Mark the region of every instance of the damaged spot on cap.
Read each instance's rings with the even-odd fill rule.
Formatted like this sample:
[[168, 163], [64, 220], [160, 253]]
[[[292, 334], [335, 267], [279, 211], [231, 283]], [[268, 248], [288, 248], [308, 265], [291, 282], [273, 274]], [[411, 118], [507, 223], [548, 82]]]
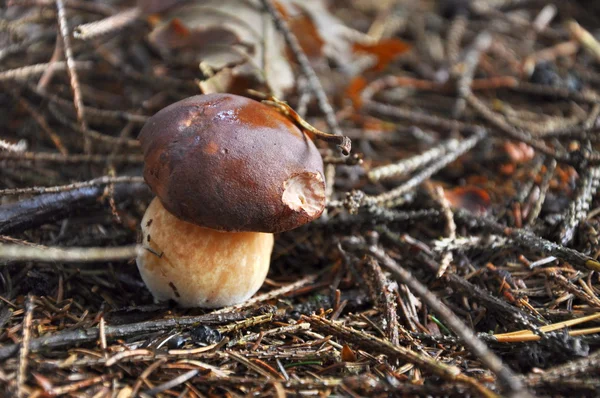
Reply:
[[322, 176], [318, 173], [313, 173], [307, 172], [294, 175], [284, 182], [284, 191], [282, 197], [283, 203], [296, 212], [304, 211], [309, 217], [315, 217], [323, 212], [325, 200], [325, 186]]

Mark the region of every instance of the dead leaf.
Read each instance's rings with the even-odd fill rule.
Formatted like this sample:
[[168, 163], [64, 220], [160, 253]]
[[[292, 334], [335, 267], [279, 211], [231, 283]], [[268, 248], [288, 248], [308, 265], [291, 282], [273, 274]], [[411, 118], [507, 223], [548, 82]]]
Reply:
[[255, 69], [246, 64], [242, 64], [231, 68], [224, 68], [213, 76], [198, 83], [203, 94], [219, 93], [224, 92], [240, 95], [247, 95], [249, 89], [253, 89], [262, 92], [268, 92], [269, 90], [261, 76], [257, 75]]
[[[345, 32], [347, 29], [345, 25], [327, 9], [325, 1], [319, 0], [279, 0], [278, 2], [288, 16], [292, 20], [297, 20], [299, 24], [303, 21], [309, 21], [310, 26], [300, 28], [297, 34], [314, 31], [322, 42], [322, 47], [320, 50], [323, 56], [335, 61], [338, 65], [347, 65], [351, 62], [352, 58], [351, 44]], [[315, 43], [309, 45], [308, 51], [313, 51], [318, 48], [318, 43], [319, 39], [313, 37], [308, 38]]]
[[[295, 4], [289, 4], [287, 7], [280, 2], [275, 4], [282, 15], [287, 22], [290, 29], [296, 37], [302, 49], [309, 58], [317, 58], [323, 56], [323, 51], [324, 41], [319, 32], [317, 27], [309, 14]], [[294, 7], [297, 12], [290, 14], [288, 10], [289, 6]], [[293, 54], [288, 54], [289, 59], [293, 59]]]
[[476, 214], [485, 214], [491, 205], [491, 200], [489, 194], [481, 188], [473, 186], [466, 186], [462, 187], [457, 187], [452, 189], [444, 190], [444, 195], [450, 204], [451, 207], [455, 209], [465, 209]]
[[362, 92], [367, 85], [367, 80], [362, 76], [355, 76], [350, 82], [347, 88], [345, 93], [347, 98], [351, 100], [354, 109], [359, 109], [362, 105]]
[[373, 44], [355, 43], [353, 45], [353, 52], [361, 52], [373, 55], [377, 57], [377, 63], [371, 68], [376, 71], [380, 71], [386, 68], [388, 64], [400, 55], [406, 52], [411, 48], [409, 44], [401, 40], [394, 38], [387, 39], [383, 39]]
[[[169, 8], [160, 16], [160, 20], [149, 36], [150, 42], [164, 55], [177, 57], [187, 64], [203, 64], [215, 72], [209, 79], [215, 78], [219, 83], [233, 85], [240, 82], [250, 82], [259, 81], [258, 85], [251, 88], [260, 89], [267, 87], [277, 96], [282, 96], [294, 86], [294, 78], [291, 67], [285, 55], [285, 44], [281, 35], [277, 32], [269, 15], [264, 13], [258, 2], [239, 0], [206, 0], [201, 2], [195, 1], [183, 3]], [[228, 92], [240, 92], [242, 88], [227, 85], [221, 89]], [[217, 86], [214, 81], [206, 83], [213, 91]], [[246, 79], [241, 78], [242, 73], [249, 73]], [[222, 71], [226, 76], [222, 77], [218, 76]], [[245, 68], [237, 68], [243, 64]]]
[[357, 362], [357, 358], [355, 354], [352, 350], [348, 345], [344, 344], [342, 348], [341, 355], [341, 357], [342, 361], [347, 362]]

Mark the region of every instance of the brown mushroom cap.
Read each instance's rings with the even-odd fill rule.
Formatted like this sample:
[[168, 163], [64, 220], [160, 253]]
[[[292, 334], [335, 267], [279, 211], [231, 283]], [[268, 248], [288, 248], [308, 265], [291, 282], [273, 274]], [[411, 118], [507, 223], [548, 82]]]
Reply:
[[160, 199], [165, 208], [180, 219], [205, 227], [225, 231], [250, 231], [275, 233], [295, 228], [320, 216], [325, 206], [325, 189], [322, 158], [313, 142], [288, 119], [274, 108], [244, 97], [228, 94], [211, 94], [191, 97], [168, 106], [149, 119], [139, 135], [145, 158], [144, 179]]

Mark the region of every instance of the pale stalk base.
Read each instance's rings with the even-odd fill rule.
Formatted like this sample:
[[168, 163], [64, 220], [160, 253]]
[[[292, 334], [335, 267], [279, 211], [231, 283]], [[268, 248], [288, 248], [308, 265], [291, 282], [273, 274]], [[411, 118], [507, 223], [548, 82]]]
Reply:
[[143, 280], [156, 299], [160, 301], [171, 299], [186, 307], [217, 308], [241, 303], [251, 297], [262, 285], [268, 272], [274, 240], [273, 234], [249, 232], [221, 232], [182, 221], [165, 210], [159, 199], [155, 198], [147, 209], [142, 221], [142, 244], [146, 249], [137, 258], [137, 264]]

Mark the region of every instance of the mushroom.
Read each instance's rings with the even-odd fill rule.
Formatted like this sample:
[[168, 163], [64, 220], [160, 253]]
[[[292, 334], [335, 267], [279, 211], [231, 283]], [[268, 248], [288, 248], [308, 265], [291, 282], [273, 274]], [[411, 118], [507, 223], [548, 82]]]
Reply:
[[157, 300], [173, 299], [182, 306], [211, 308], [232, 305], [245, 301], [261, 287], [268, 271], [275, 233], [296, 228], [320, 216], [325, 206], [325, 188], [322, 159], [313, 142], [288, 118], [273, 107], [247, 98], [229, 94], [211, 94], [192, 97], [172, 104], [148, 119], [139, 136], [145, 159], [144, 178], [157, 196], [148, 207], [142, 221], [142, 238], [145, 249], [137, 258], [138, 268], [145, 283]]

